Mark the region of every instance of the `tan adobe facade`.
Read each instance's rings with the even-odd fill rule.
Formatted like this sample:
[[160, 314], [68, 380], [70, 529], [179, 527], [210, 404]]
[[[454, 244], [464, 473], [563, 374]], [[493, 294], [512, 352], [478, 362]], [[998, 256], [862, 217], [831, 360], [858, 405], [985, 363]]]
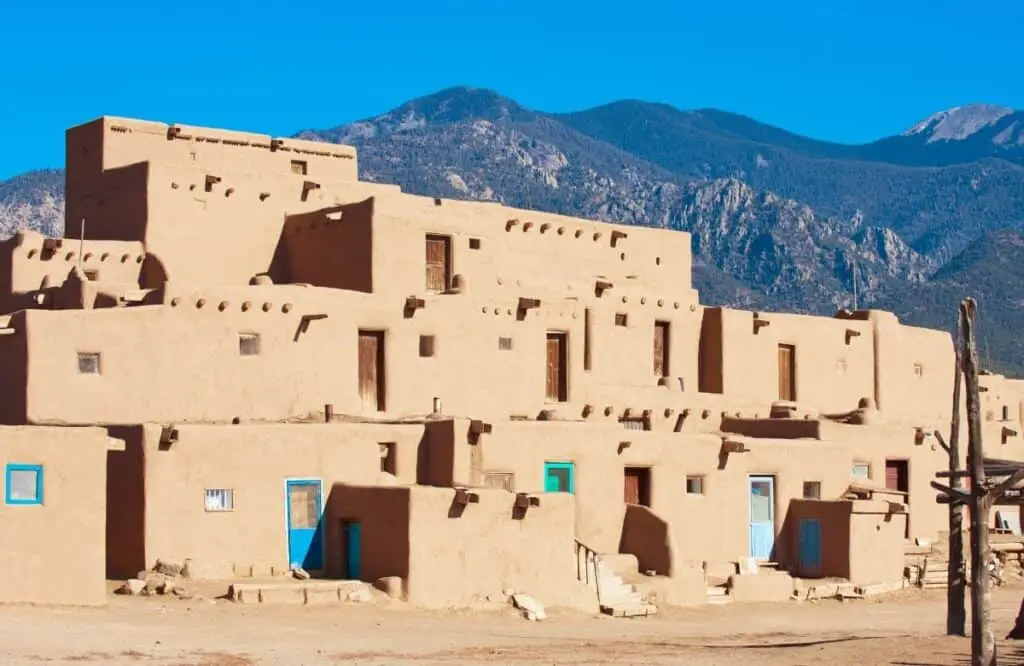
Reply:
[[[408, 195], [395, 186], [358, 181], [356, 151], [349, 147], [219, 130], [105, 117], [67, 131], [67, 225], [61, 240], [23, 231], [0, 245], [1, 420], [12, 438], [0, 461], [46, 469], [43, 499], [37, 506], [0, 505], [0, 526], [33, 510], [47, 517], [20, 529], [41, 529], [104, 563], [107, 577], [130, 577], [156, 560], [189, 561], [192, 571], [209, 578], [269, 575], [299, 565], [334, 578], [402, 577], [409, 600], [428, 606], [457, 606], [512, 586], [561, 604], [580, 606], [580, 552], [632, 557], [682, 601], [703, 595], [704, 572], [753, 557], [802, 575], [844, 575], [860, 583], [881, 582], [903, 568], [892, 556], [908, 538], [934, 539], [946, 526], [946, 513], [928, 484], [948, 460], [931, 433], [949, 429], [954, 356], [949, 334], [902, 325], [890, 312], [845, 310], [830, 318], [703, 306], [691, 284], [691, 240], [686, 232], [609, 224], [501, 206]], [[993, 457], [1023, 460], [1024, 382], [985, 375], [986, 452]], [[99, 571], [55, 591], [38, 581], [15, 596], [43, 601], [95, 602]], [[858, 483], [905, 493], [904, 503], [842, 499]], [[98, 455], [107, 463], [84, 480], [59, 470], [99, 466]], [[858, 547], [887, 554], [878, 565], [859, 557]], [[72, 508], [57, 502], [75, 492]]]

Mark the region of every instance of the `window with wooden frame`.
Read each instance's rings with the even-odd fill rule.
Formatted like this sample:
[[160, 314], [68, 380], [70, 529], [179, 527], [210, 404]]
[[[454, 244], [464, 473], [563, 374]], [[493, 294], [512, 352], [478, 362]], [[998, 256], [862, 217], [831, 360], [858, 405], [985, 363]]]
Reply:
[[803, 484], [803, 499], [821, 499], [821, 481], [805, 481]]
[[308, 162], [301, 160], [292, 160], [290, 164], [291, 168], [291, 173], [299, 175], [308, 175]]
[[504, 489], [510, 492], [515, 492], [515, 475], [511, 472], [484, 472], [484, 488]]
[[686, 476], [686, 493], [689, 495], [704, 495], [704, 476]]

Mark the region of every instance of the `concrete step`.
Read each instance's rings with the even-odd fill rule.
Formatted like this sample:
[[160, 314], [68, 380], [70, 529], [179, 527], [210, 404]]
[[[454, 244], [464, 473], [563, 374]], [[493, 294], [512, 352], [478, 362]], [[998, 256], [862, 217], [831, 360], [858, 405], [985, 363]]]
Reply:
[[734, 600], [729, 596], [727, 587], [715, 586], [706, 588], [707, 603], [718, 605], [731, 603]]
[[610, 605], [602, 604], [601, 610], [604, 614], [616, 617], [646, 617], [657, 614], [658, 608], [651, 604], [640, 602], [642, 603], [619, 605]]

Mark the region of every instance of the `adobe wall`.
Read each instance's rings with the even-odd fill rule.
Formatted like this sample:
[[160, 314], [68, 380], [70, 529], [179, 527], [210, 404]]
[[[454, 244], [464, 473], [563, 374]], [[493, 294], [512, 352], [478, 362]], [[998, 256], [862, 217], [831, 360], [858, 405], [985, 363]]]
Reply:
[[[105, 458], [108, 445], [106, 432], [98, 428], [54, 428], [0, 427], [0, 493], [0, 529], [5, 545], [0, 561], [0, 602], [24, 602], [50, 604], [99, 605], [105, 603], [104, 562], [104, 500]], [[5, 471], [8, 464], [41, 465], [43, 473], [42, 505], [14, 505], [5, 502], [8, 491]]]
[[489, 595], [499, 600], [504, 589], [527, 593], [549, 606], [575, 606], [584, 590], [577, 581], [574, 548], [574, 502], [572, 496], [547, 494], [540, 497], [540, 505], [518, 515], [514, 509], [515, 495], [502, 490], [475, 489], [480, 501], [460, 509], [452, 506], [454, 493], [451, 489], [411, 488], [409, 533], [410, 550], [407, 592], [410, 601], [419, 605], [437, 608], [467, 606]]
[[[544, 461], [570, 461], [575, 463], [576, 535], [588, 546], [600, 552], [619, 552], [625, 512], [623, 478], [625, 467], [651, 467], [651, 512], [662, 521], [673, 538], [669, 545], [671, 567], [680, 568], [688, 561], [741, 559], [748, 553], [748, 475], [776, 475], [776, 527], [781, 530], [789, 500], [802, 498], [804, 481], [820, 481], [822, 497], [839, 497], [848, 487], [853, 454], [849, 445], [811, 440], [757, 440], [735, 437], [745, 442], [749, 452], [729, 454], [721, 470], [721, 436], [627, 430], [618, 424], [586, 424], [566, 422], [511, 422], [493, 425], [493, 433], [482, 435], [476, 444], [461, 443], [473, 451], [464, 477], [468, 483], [481, 483], [487, 472], [513, 472], [516, 491], [543, 491]], [[687, 495], [686, 476], [704, 477], [704, 495]]]
[[380, 578], [397, 576], [408, 582], [410, 567], [410, 524], [412, 486], [390, 487], [335, 484], [331, 489], [323, 516], [326, 552], [326, 575], [331, 578], [347, 579], [348, 556], [342, 522], [358, 522], [360, 526], [360, 578], [370, 583]]
[[890, 512], [886, 502], [878, 501], [854, 501], [850, 521], [850, 582], [865, 584], [889, 583], [902, 580], [904, 571], [904, 539], [906, 514]]
[[[177, 563], [191, 557], [191, 567], [199, 578], [229, 578], [236, 569], [269, 572], [271, 566], [287, 571], [286, 504], [285, 483], [288, 478], [321, 478], [324, 504], [334, 484], [344, 482], [357, 484], [394, 483], [380, 473], [380, 443], [395, 443], [404, 461], [415, 457], [423, 431], [422, 425], [330, 424], [208, 425], [176, 424], [177, 441], [161, 444], [161, 425], [145, 425], [140, 443], [144, 465], [144, 497], [119, 497], [107, 503], [108, 521], [123, 525], [138, 524], [131, 507], [141, 502], [145, 507], [145, 564], [151, 567], [157, 558]], [[205, 489], [233, 489], [234, 510], [207, 512], [204, 505]], [[119, 553], [111, 552], [111, 561], [118, 561]], [[93, 506], [101, 506], [101, 497]]]
[[[850, 558], [853, 546], [851, 542], [851, 500], [832, 500], [794, 499], [789, 503], [786, 523], [783, 535], [787, 543], [789, 555], [785, 563], [792, 574], [801, 578], [820, 578], [833, 577], [850, 579]], [[800, 557], [800, 525], [802, 520], [819, 520], [820, 526], [820, 560], [817, 569], [805, 566]], [[902, 554], [897, 560], [902, 567]]]
[[[779, 344], [795, 346], [796, 402], [810, 409], [827, 413], [844, 412], [856, 408], [859, 400], [874, 395], [874, 357], [871, 326], [867, 323], [804, 315], [742, 311], [724, 308], [705, 308], [703, 315], [706, 322], [700, 342], [705, 385], [704, 390], [723, 393], [726, 398], [761, 402], [766, 410], [770, 403], [779, 400]], [[768, 323], [755, 325], [755, 320]]]

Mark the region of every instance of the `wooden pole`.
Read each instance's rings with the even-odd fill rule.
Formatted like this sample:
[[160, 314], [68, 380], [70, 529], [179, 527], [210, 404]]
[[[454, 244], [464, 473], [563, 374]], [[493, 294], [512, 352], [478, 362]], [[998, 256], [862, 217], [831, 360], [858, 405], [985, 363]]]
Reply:
[[971, 550], [972, 666], [996, 666], [996, 651], [994, 634], [991, 628], [990, 597], [990, 579], [987, 568], [989, 552], [988, 527], [988, 516], [991, 506], [991, 498], [987, 495], [980, 413], [980, 396], [978, 376], [978, 357], [974, 328], [975, 302], [971, 297], [961, 303], [961, 319], [963, 323], [964, 347], [964, 375], [968, 424], [968, 447], [967, 464], [971, 480], [970, 508], [971, 512]]
[[[949, 550], [947, 600], [947, 635], [966, 636], [966, 569], [963, 544], [963, 504], [951, 501], [949, 505]], [[955, 343], [955, 370], [951, 429], [948, 447], [950, 477], [949, 482], [951, 488], [960, 489], [963, 485], [959, 472], [961, 468], [959, 447], [961, 394], [963, 371], [963, 324], [961, 314], [958, 310], [957, 317], [957, 333]]]

